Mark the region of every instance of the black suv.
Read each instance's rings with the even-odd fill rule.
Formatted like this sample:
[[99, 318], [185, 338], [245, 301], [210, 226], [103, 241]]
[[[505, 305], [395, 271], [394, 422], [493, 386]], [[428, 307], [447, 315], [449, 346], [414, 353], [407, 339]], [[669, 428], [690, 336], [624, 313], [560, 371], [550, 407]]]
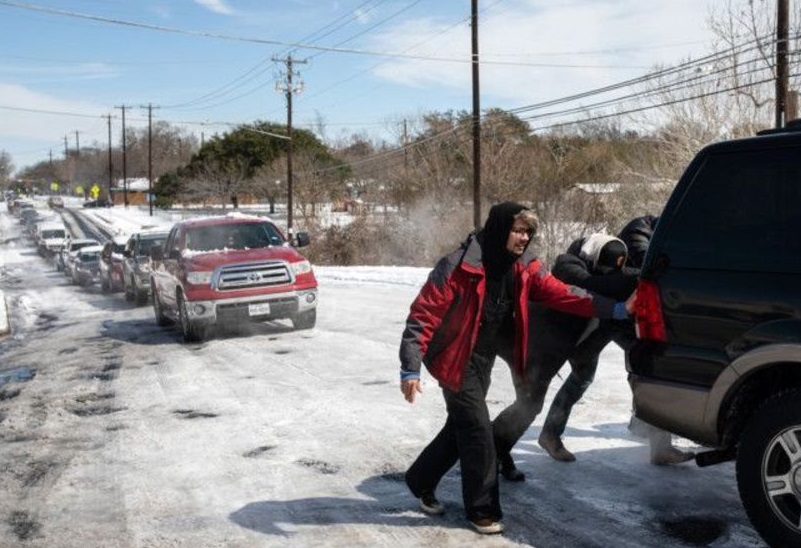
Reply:
[[625, 354], [637, 417], [710, 448], [696, 459], [700, 466], [736, 459], [736, 474], [741, 500], [754, 527], [772, 547], [801, 547], [801, 123], [797, 121], [782, 129], [760, 132], [757, 136], [713, 144], [700, 151], [679, 181], [660, 216], [646, 255], [637, 292], [636, 313], [638, 342]]

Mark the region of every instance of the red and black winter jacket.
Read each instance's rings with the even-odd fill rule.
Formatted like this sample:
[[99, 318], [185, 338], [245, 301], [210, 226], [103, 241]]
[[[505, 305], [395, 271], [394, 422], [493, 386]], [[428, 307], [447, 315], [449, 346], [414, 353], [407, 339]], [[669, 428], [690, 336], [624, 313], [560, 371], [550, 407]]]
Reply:
[[[444, 387], [454, 391], [460, 390], [466, 364], [475, 346], [485, 292], [485, 278], [481, 258], [481, 247], [472, 233], [459, 249], [442, 258], [437, 264], [411, 305], [400, 347], [401, 374], [419, 373], [423, 362], [431, 374]], [[515, 326], [514, 366], [518, 374], [523, 375], [526, 360], [529, 320], [529, 300], [580, 316], [609, 318], [613, 315], [614, 301], [565, 284], [548, 273], [531, 251], [527, 250], [514, 264], [515, 294], [514, 317]]]

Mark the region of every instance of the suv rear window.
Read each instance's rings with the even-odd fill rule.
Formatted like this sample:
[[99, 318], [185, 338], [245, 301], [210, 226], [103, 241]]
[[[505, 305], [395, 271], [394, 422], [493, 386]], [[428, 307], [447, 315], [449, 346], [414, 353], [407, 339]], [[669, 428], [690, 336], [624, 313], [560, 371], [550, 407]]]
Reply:
[[796, 273], [801, 272], [801, 238], [797, 229], [801, 224], [801, 210], [797, 206], [801, 201], [801, 147], [745, 152], [711, 154], [697, 172], [670, 223], [671, 237], [663, 249], [673, 267], [725, 270], [751, 270]]
[[138, 256], [145, 257], [150, 255], [150, 250], [154, 247], [161, 246], [164, 242], [167, 236], [161, 236], [156, 238], [150, 237], [142, 237], [139, 242]]

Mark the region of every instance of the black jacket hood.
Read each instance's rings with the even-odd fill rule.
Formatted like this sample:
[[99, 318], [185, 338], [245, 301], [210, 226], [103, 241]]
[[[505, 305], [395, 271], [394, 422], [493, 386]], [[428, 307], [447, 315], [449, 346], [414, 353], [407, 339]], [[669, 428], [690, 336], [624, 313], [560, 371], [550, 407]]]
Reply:
[[513, 263], [517, 257], [508, 251], [506, 247], [510, 231], [514, 223], [514, 217], [519, 213], [527, 208], [518, 203], [509, 201], [497, 204], [491, 207], [488, 216], [482, 229], [478, 234], [478, 239], [482, 249], [482, 261], [488, 277], [493, 278], [503, 274]]

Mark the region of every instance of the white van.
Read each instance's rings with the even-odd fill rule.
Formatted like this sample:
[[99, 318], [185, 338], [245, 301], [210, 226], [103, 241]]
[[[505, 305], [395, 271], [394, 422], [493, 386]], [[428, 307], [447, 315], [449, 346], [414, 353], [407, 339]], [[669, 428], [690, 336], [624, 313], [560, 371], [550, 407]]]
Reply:
[[45, 221], [37, 224], [34, 236], [34, 240], [37, 246], [39, 254], [46, 257], [51, 257], [60, 252], [64, 245], [64, 243], [67, 233], [66, 228], [61, 222]]

